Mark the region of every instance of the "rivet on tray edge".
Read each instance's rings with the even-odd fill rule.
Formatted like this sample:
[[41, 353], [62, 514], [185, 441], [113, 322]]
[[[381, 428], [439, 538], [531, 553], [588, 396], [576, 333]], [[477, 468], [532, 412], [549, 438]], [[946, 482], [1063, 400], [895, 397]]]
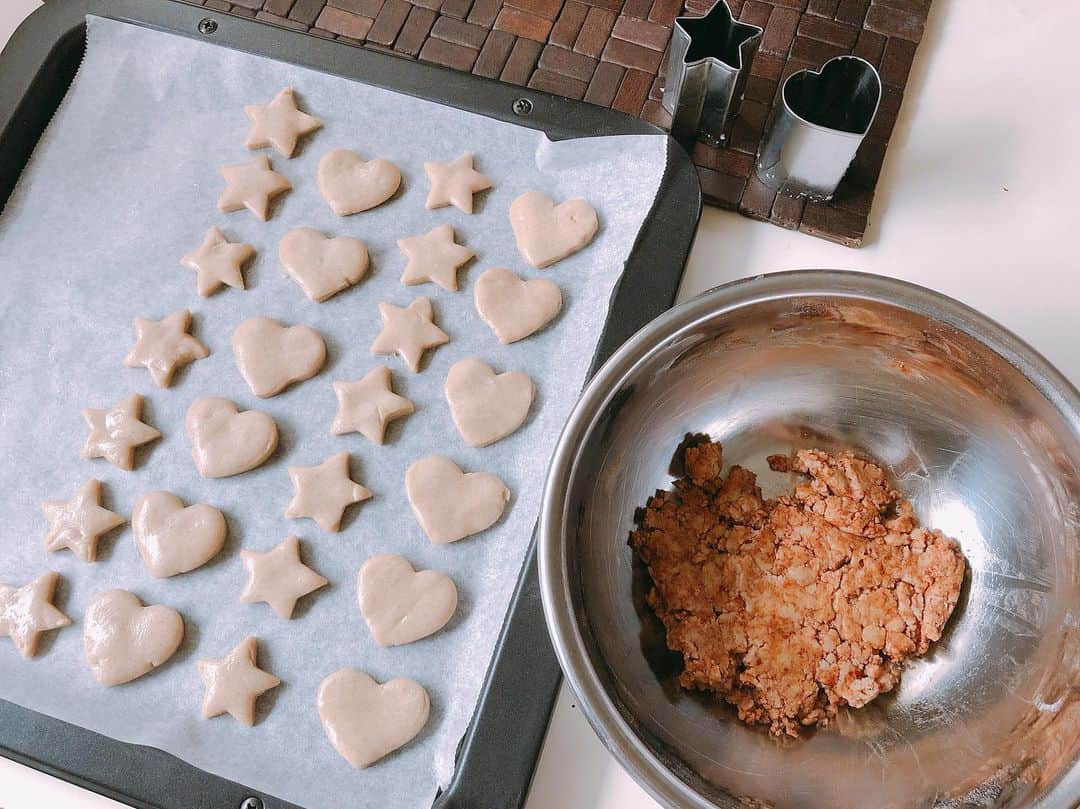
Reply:
[[532, 112], [533, 106], [532, 102], [526, 98], [518, 98], [513, 102], [512, 109], [515, 114], [521, 116], [529, 115]]
[[197, 29], [201, 34], [210, 35], [216, 32], [218, 28], [218, 23], [213, 18], [202, 18], [198, 24]]

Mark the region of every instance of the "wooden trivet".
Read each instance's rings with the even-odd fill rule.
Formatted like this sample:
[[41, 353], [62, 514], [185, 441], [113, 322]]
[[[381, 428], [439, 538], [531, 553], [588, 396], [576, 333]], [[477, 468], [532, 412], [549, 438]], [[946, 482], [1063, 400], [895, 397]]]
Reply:
[[[931, 0], [728, 0], [737, 18], [765, 28], [728, 149], [720, 149], [698, 142], [693, 153], [706, 201], [751, 217], [851, 246], [861, 246], [887, 144], [896, 120], [917, 45], [922, 36]], [[703, 15], [715, 0], [682, 0], [231, 0], [188, 0], [209, 9], [249, 17], [507, 82], [614, 108], [666, 127], [670, 120], [661, 105], [667, 46], [676, 14]], [[755, 156], [783, 80], [800, 69], [819, 69], [827, 59], [844, 54], [859, 55], [874, 64], [882, 75], [883, 91], [877, 117], [832, 202], [812, 202], [776, 193], [755, 179]]]

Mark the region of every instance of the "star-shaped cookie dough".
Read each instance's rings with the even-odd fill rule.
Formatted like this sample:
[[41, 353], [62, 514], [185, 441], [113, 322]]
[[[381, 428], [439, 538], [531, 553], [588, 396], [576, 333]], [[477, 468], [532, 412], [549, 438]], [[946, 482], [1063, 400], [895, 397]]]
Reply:
[[254, 710], [257, 697], [280, 684], [280, 679], [257, 666], [257, 637], [251, 636], [246, 638], [225, 657], [218, 659], [201, 659], [196, 661], [196, 666], [206, 688], [201, 710], [203, 717], [210, 718], [226, 713], [248, 726], [254, 725]]
[[471, 214], [473, 210], [473, 194], [492, 187], [491, 179], [473, 169], [473, 154], [465, 153], [449, 163], [425, 162], [424, 167], [430, 183], [430, 189], [426, 202], [426, 209], [435, 209], [452, 204], [464, 213]]
[[217, 227], [211, 227], [207, 232], [200, 246], [195, 250], [185, 255], [181, 260], [181, 264], [196, 271], [197, 275], [197, 291], [200, 296], [206, 297], [223, 285], [244, 290], [244, 280], [241, 270], [255, 253], [253, 246], [245, 243], [230, 243]]
[[249, 105], [244, 108], [245, 113], [252, 122], [244, 145], [249, 149], [260, 149], [273, 145], [285, 158], [291, 158], [299, 138], [322, 127], [322, 121], [299, 110], [296, 104], [293, 90], [285, 87], [268, 105]]
[[134, 449], [162, 436], [158, 430], [140, 420], [142, 397], [136, 393], [122, 400], [112, 409], [86, 409], [81, 412], [90, 432], [80, 455], [85, 459], [104, 458], [119, 468], [130, 471], [134, 468]]
[[94, 562], [97, 556], [97, 547], [100, 537], [127, 521], [122, 516], [101, 506], [101, 482], [95, 479], [85, 482], [69, 500], [47, 500], [42, 503], [42, 508], [50, 526], [44, 542], [46, 551], [53, 552], [68, 548], [83, 561]]
[[22, 587], [0, 585], [0, 637], [9, 636], [18, 651], [26, 658], [32, 657], [36, 654], [39, 637], [42, 633], [70, 625], [70, 619], [51, 603], [60, 575], [50, 570]]
[[136, 342], [124, 359], [124, 365], [128, 367], [144, 366], [148, 369], [155, 383], [162, 387], [169, 387], [176, 369], [209, 356], [209, 350], [201, 341], [187, 333], [191, 322], [191, 312], [183, 309], [158, 321], [137, 317], [134, 322]]
[[357, 381], [334, 381], [333, 387], [338, 399], [338, 410], [331, 427], [331, 432], [336, 435], [358, 432], [374, 443], [383, 445], [386, 426], [389, 422], [414, 412], [414, 405], [410, 400], [393, 392], [391, 385], [391, 372], [387, 366], [379, 366]]
[[475, 256], [475, 252], [469, 248], [455, 243], [454, 229], [450, 224], [446, 224], [434, 228], [425, 235], [408, 237], [397, 241], [398, 247], [404, 252], [408, 259], [401, 278], [402, 284], [409, 285], [433, 282], [450, 291], [458, 291], [457, 270], [466, 264]]
[[219, 169], [226, 181], [226, 187], [218, 201], [218, 208], [223, 212], [233, 212], [245, 207], [261, 220], [267, 221], [270, 201], [276, 196], [291, 189], [291, 183], [283, 176], [272, 170], [269, 158], [263, 153], [244, 164], [223, 166]]
[[404, 308], [385, 302], [379, 303], [379, 310], [383, 323], [383, 328], [371, 346], [371, 353], [377, 355], [389, 355], [398, 354], [407, 364], [413, 372], [418, 372], [424, 351], [449, 342], [449, 336], [433, 323], [433, 311], [430, 299], [420, 296]]
[[281, 617], [287, 619], [291, 617], [297, 601], [302, 597], [328, 584], [326, 579], [302, 563], [299, 556], [299, 539], [295, 536], [289, 536], [273, 549], [264, 553], [249, 551], [241, 551], [241, 558], [249, 577], [240, 599], [244, 603], [266, 602]]
[[288, 473], [294, 488], [294, 497], [286, 509], [285, 517], [291, 519], [308, 517], [314, 520], [323, 530], [334, 532], [340, 531], [340, 524], [344, 511], [348, 506], [372, 497], [371, 491], [349, 478], [349, 456], [347, 452], [341, 452], [327, 458], [322, 464], [309, 467], [293, 466], [288, 468]]

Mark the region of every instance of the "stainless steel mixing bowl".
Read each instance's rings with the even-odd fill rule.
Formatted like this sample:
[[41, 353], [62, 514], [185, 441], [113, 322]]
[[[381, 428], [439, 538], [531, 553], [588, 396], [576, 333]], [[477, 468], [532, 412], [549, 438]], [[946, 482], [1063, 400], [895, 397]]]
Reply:
[[[1044, 360], [1002, 327], [953, 300], [907, 283], [856, 273], [806, 271], [759, 277], [718, 288], [668, 312], [633, 337], [596, 375], [577, 406], [558, 445], [546, 485], [541, 517], [540, 576], [547, 621], [563, 669], [594, 729], [623, 765], [665, 806], [761, 806], [833, 809], [881, 807], [1074, 807], [1080, 799], [1080, 394]], [[635, 510], [657, 487], [667, 487], [673, 452], [686, 433], [701, 432], [723, 443], [725, 463], [739, 463], [757, 472], [767, 497], [791, 488], [790, 476], [769, 471], [764, 456], [804, 447], [853, 447], [882, 461], [925, 522], [959, 539], [971, 571], [945, 635], [928, 656], [907, 665], [898, 689], [802, 740], [777, 739], [740, 723], [719, 701], [678, 689], [679, 659], [665, 651], [662, 630], [643, 602], [648, 578], [626, 545]]]

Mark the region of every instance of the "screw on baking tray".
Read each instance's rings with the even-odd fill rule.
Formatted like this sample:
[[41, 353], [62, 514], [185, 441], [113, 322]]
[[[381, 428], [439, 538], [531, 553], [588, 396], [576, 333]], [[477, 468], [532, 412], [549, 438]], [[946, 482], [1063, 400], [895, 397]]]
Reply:
[[533, 108], [532, 102], [526, 98], [519, 98], [514, 101], [512, 106], [513, 112], [517, 115], [522, 116], [529, 115]]
[[245, 799], [240, 805], [239, 809], [264, 809], [264, 805], [260, 798], [252, 796]]
[[[218, 28], [218, 23], [214, 20], [210, 18], [204, 18], [199, 21], [197, 28], [201, 34], [208, 35], [215, 33]], [[244, 809], [248, 809], [246, 806]]]

